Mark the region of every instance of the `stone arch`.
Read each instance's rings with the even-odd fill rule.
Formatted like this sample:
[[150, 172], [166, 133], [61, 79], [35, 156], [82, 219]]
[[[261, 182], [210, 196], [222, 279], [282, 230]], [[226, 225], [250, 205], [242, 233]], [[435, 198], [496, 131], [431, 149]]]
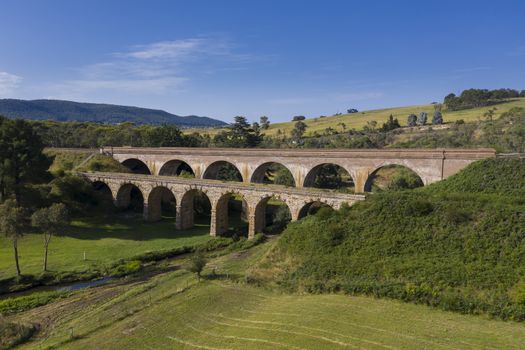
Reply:
[[425, 177], [415, 169], [403, 162], [387, 162], [389, 163], [384, 163], [374, 168], [374, 170], [370, 172], [365, 182], [364, 187], [365, 192], [372, 192], [372, 185], [375, 178], [378, 172], [384, 169], [391, 167], [398, 167], [403, 168], [414, 174], [418, 177], [420, 181], [422, 187], [425, 183]]
[[241, 208], [238, 208], [241, 213], [241, 221], [243, 214], [243, 210], [247, 211], [248, 217], [250, 214], [250, 208], [247, 202], [245, 197], [242, 193], [235, 191], [229, 191], [221, 195], [215, 203], [214, 209], [215, 213], [215, 221], [214, 225], [216, 234], [222, 234], [228, 231], [230, 227], [229, 217], [231, 206], [230, 208], [231, 199], [233, 195], [240, 195], [242, 199], [241, 202]]
[[113, 202], [114, 200], [114, 195], [112, 190], [110, 186], [106, 183], [104, 181], [96, 180], [91, 183], [92, 187], [98, 195], [101, 200]]
[[142, 161], [142, 160], [135, 158], [128, 158], [122, 162], [122, 165], [126, 166], [132, 173], [138, 174], [151, 175], [152, 173], [147, 164]]
[[286, 205], [287, 211], [288, 209], [289, 218], [288, 222], [292, 220], [292, 206], [285, 200], [275, 195], [269, 195], [260, 199], [257, 203], [253, 211], [253, 214], [250, 218], [250, 223], [251, 229], [250, 236], [252, 236], [256, 233], [260, 233], [266, 231], [268, 220], [267, 209], [269, 201], [273, 198], [278, 200]]
[[[325, 186], [319, 186], [315, 184], [315, 181], [318, 175], [319, 175], [323, 172], [331, 172], [336, 171], [339, 173], [343, 173], [342, 179], [344, 187], [355, 187], [355, 179], [351, 171], [350, 171], [343, 166], [339, 164], [329, 162], [331, 163], [321, 163], [317, 165], [310, 169], [304, 179], [303, 186], [306, 187], [317, 187], [322, 188], [333, 189], [338, 188], [328, 184]], [[348, 179], [344, 179], [345, 176]]]
[[[182, 230], [193, 228], [195, 224], [196, 209], [204, 211], [197, 213], [203, 215], [208, 211], [208, 205], [211, 215], [213, 208], [212, 200], [205, 191], [198, 188], [190, 188], [181, 195], [180, 203], [177, 203], [176, 220], [176, 228]], [[200, 208], [201, 205], [206, 205], [206, 208]], [[199, 201], [196, 208], [196, 201]], [[203, 204], [199, 202], [203, 200]]]
[[193, 174], [195, 177], [195, 172], [193, 168], [186, 162], [178, 159], [170, 160], [163, 164], [159, 171], [159, 176], [178, 176], [184, 172]]
[[158, 221], [162, 219], [163, 210], [163, 206], [171, 205], [174, 209], [176, 204], [176, 199], [174, 194], [169, 188], [162, 186], [157, 186], [150, 191], [147, 200], [147, 211], [145, 214], [146, 219], [149, 221]]
[[315, 214], [318, 210], [324, 207], [329, 207], [327, 208], [335, 209], [331, 205], [319, 200], [314, 200], [304, 204], [300, 209], [298, 213], [298, 219], [300, 219], [306, 217], [306, 216]]
[[138, 212], [143, 210], [144, 206], [144, 192], [140, 188], [140, 187], [132, 183], [125, 183], [120, 186], [117, 192], [116, 199], [116, 204], [118, 208], [125, 209], [131, 209]]
[[268, 170], [274, 165], [281, 167], [287, 171], [293, 180], [293, 187], [296, 187], [299, 182], [297, 178], [294, 175], [292, 171], [288, 167], [281, 163], [277, 162], [266, 162], [257, 166], [251, 175], [250, 180], [251, 183], [269, 183], [265, 181], [266, 175]]
[[[241, 182], [244, 180], [241, 172], [239, 168], [234, 164], [228, 161], [223, 160], [219, 160], [212, 163], [207, 166], [203, 173], [202, 178], [205, 179], [211, 179], [232, 181], [236, 181]], [[234, 180], [230, 180], [225, 177], [231, 178], [232, 176], [237, 178]]]

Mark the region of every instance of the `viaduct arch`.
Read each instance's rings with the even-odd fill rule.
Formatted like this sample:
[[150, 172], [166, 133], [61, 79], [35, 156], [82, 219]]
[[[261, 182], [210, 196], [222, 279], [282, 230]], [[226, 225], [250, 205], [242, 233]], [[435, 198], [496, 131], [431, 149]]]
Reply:
[[145, 220], [152, 221], [161, 220], [161, 211], [160, 207], [162, 199], [171, 199], [176, 205], [176, 228], [181, 230], [193, 227], [194, 219], [193, 196], [199, 192], [204, 193], [210, 201], [211, 209], [210, 235], [214, 236], [219, 235], [227, 230], [228, 224], [228, 199], [232, 193], [242, 196], [246, 204], [246, 211], [248, 219], [248, 237], [252, 238], [256, 232], [262, 232], [265, 226], [265, 210], [268, 200], [273, 197], [285, 202], [290, 212], [292, 221], [298, 220], [304, 207], [313, 202], [319, 202], [337, 209], [344, 203], [353, 204], [366, 198], [362, 195], [330, 192], [319, 190], [310, 190], [280, 186], [256, 185], [237, 182], [224, 182], [212, 180], [190, 179], [172, 176], [162, 176], [122, 173], [111, 173], [95, 172], [79, 174], [89, 181], [98, 186], [102, 184], [110, 189], [113, 200], [116, 206], [125, 207], [129, 205], [131, 188], [139, 191], [143, 199], [143, 216]]
[[[171, 164], [186, 164], [193, 172], [196, 179], [213, 178], [217, 164], [230, 163], [238, 170], [244, 183], [261, 182], [265, 167], [271, 163], [279, 163], [290, 171], [298, 188], [309, 186], [316, 170], [321, 164], [333, 164], [344, 168], [353, 180], [356, 193], [363, 193], [368, 179], [377, 169], [389, 165], [401, 165], [415, 172], [425, 185], [447, 178], [476, 160], [495, 157], [496, 153], [494, 149], [384, 149], [380, 150], [324, 149], [236, 149], [202, 148], [146, 148], [116, 147], [114, 148], [101, 148], [101, 153], [109, 154], [138, 174], [165, 175], [165, 169]], [[173, 171], [167, 175], [174, 175]]]

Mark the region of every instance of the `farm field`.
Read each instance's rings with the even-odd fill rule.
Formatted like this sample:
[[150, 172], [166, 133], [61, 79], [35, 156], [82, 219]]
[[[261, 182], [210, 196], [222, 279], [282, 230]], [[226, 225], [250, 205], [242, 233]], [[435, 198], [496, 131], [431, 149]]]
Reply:
[[[271, 241], [249, 250], [211, 259], [204, 273], [208, 277], [200, 282], [183, 269], [154, 277], [148, 281], [100, 287], [78, 293], [69, 298], [26, 312], [10, 319], [20, 322], [38, 322], [44, 326], [34, 339], [20, 348], [24, 349], [91, 349], [95, 348], [144, 349], [353, 349], [520, 349], [525, 341], [525, 325], [439, 311], [428, 307], [387, 300], [330, 294], [320, 295], [284, 294], [247, 285], [241, 282], [250, 265], [262, 257], [273, 243]], [[210, 276], [213, 269], [215, 277]]]
[[[182, 231], [175, 230], [175, 218], [168, 218], [156, 223], [145, 222], [140, 215], [127, 216], [120, 215], [113, 217], [89, 217], [73, 220], [70, 227], [63, 235], [52, 238], [49, 248], [49, 270], [53, 272], [62, 271], [82, 271], [94, 266], [113, 262], [122, 258], [128, 258], [147, 251], [163, 250], [202, 243], [209, 239], [209, 224], [197, 223], [193, 229]], [[19, 242], [20, 263], [23, 274], [38, 274], [42, 271], [43, 247], [43, 239], [41, 234], [31, 233], [24, 236]], [[2, 235], [0, 239], [0, 279], [15, 277], [15, 270], [11, 242]], [[86, 260], [83, 259], [86, 252]]]
[[[321, 132], [330, 127], [338, 131], [343, 131], [341, 123], [344, 123], [346, 130], [354, 129], [360, 130], [369, 122], [376, 121], [380, 127], [387, 119], [391, 115], [398, 119], [402, 126], [407, 126], [407, 116], [412, 113], [417, 115], [421, 112], [428, 112], [430, 122], [435, 105], [429, 104], [427, 105], [418, 105], [390, 108], [365, 111], [349, 114], [344, 114], [336, 116], [329, 116], [322, 118], [308, 116], [304, 122], [308, 125], [305, 135], [308, 136], [316, 132]], [[466, 122], [474, 122], [480, 119], [484, 119], [483, 115], [491, 108], [497, 108], [493, 118], [497, 118], [503, 113], [515, 107], [525, 107], [525, 98], [517, 98], [504, 103], [499, 104], [492, 106], [454, 111], [443, 111], [443, 118], [446, 123], [462, 119]], [[279, 132], [289, 135], [294, 126], [295, 122], [286, 122], [282, 123], [272, 123], [268, 129], [264, 131], [264, 135], [274, 136]], [[186, 133], [196, 132], [213, 135], [224, 129], [185, 129]]]

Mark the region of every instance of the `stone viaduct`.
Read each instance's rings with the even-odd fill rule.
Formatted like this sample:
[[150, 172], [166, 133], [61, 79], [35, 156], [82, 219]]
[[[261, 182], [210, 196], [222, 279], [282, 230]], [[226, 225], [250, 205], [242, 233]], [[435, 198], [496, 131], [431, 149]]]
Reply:
[[156, 221], [161, 219], [161, 203], [163, 199], [172, 197], [176, 204], [176, 229], [186, 229], [194, 226], [194, 197], [196, 193], [201, 192], [207, 196], [211, 205], [211, 212], [210, 235], [215, 236], [228, 230], [228, 201], [232, 194], [240, 195], [243, 199], [248, 220], [248, 237], [252, 238], [256, 232], [262, 232], [265, 226], [266, 206], [270, 198], [277, 198], [286, 203], [291, 213], [292, 221], [296, 220], [306, 215], [305, 211], [311, 203], [320, 202], [337, 209], [344, 203], [351, 205], [366, 198], [362, 195], [358, 195], [325, 191], [317, 189], [304, 189], [274, 185], [250, 184], [239, 182], [223, 182], [215, 180], [190, 179], [174, 176], [163, 176], [120, 173], [111, 173], [95, 172], [79, 174], [99, 187], [106, 186], [110, 190], [112, 198], [117, 207], [127, 207], [130, 201], [132, 187], [140, 190], [144, 203], [144, 218], [149, 221]]
[[312, 187], [317, 173], [324, 164], [334, 164], [344, 168], [353, 179], [356, 193], [362, 193], [368, 190], [371, 177], [378, 169], [390, 165], [402, 165], [414, 171], [425, 185], [447, 178], [474, 161], [496, 156], [495, 149], [368, 149], [362, 150], [340, 149], [254, 149], [200, 148], [148, 148], [116, 147], [114, 148], [101, 148], [101, 152], [110, 155], [134, 171], [144, 174], [174, 176], [184, 166], [192, 171], [197, 179], [215, 179], [218, 171], [224, 164], [229, 163], [236, 167], [242, 177], [244, 183], [261, 183], [269, 166], [274, 163], [279, 163], [288, 169], [294, 178], [296, 187]]

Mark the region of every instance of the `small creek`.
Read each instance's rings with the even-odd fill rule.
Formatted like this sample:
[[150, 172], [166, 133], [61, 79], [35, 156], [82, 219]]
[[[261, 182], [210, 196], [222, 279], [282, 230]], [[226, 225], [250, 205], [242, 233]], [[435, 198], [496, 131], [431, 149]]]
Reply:
[[70, 292], [88, 288], [93, 287], [104, 285], [111, 282], [116, 279], [113, 277], [106, 277], [98, 279], [89, 281], [76, 282], [65, 284], [54, 285], [48, 286], [39, 286], [25, 290], [17, 292], [8, 293], [0, 295], [0, 300], [10, 298], [30, 295], [37, 292], [55, 291], [64, 292]]

